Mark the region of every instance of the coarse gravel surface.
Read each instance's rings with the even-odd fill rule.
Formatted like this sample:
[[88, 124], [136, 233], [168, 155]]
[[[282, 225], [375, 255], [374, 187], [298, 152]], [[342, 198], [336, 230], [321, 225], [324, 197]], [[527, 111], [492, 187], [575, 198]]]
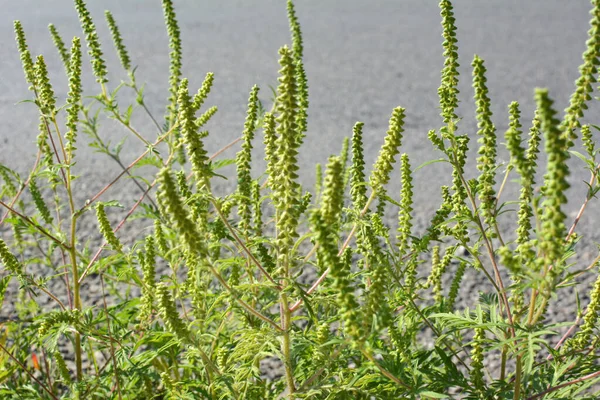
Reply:
[[[437, 91], [443, 61], [439, 8], [435, 0], [411, 0], [333, 1], [307, 0], [295, 2], [303, 32], [310, 101], [307, 138], [300, 154], [301, 182], [309, 188], [314, 182], [314, 163], [325, 163], [328, 156], [339, 152], [343, 138], [349, 136], [356, 121], [364, 122], [366, 160], [369, 166], [375, 160], [384, 136], [391, 111], [396, 106], [406, 107], [406, 129], [402, 150], [410, 155], [413, 168], [428, 160], [439, 157], [427, 139], [427, 131], [441, 127]], [[485, 60], [489, 92], [500, 144], [508, 125], [507, 106], [512, 100], [521, 103], [523, 129], [528, 130], [534, 109], [533, 91], [535, 87], [548, 87], [557, 110], [563, 111], [574, 88], [589, 26], [589, 0], [455, 0], [454, 5], [459, 39], [461, 132], [467, 132], [472, 140], [467, 176], [475, 176], [476, 126], [470, 65], [475, 53]], [[242, 134], [249, 89], [256, 83], [261, 89], [260, 99], [270, 107], [270, 86], [276, 86], [279, 47], [290, 42], [285, 4], [283, 0], [219, 0], [205, 1], [179, 0], [175, 3], [183, 39], [183, 74], [190, 79], [190, 89], [196, 91], [208, 71], [215, 72], [215, 83], [206, 104], [220, 108], [208, 126], [210, 134], [205, 143], [210, 152], [216, 151]], [[32, 55], [44, 54], [59, 102], [66, 98], [67, 86], [63, 68], [47, 30], [47, 24], [54, 23], [65, 39], [82, 35], [72, 1], [0, 0], [0, 162], [24, 173], [33, 165], [38, 122], [37, 109], [30, 103], [15, 104], [29, 97], [14, 39], [12, 20], [22, 20]], [[169, 48], [160, 2], [106, 0], [88, 3], [102, 41], [109, 69], [109, 89], [125, 78], [116, 56], [103, 17], [104, 9], [112, 10], [137, 69], [138, 82], [146, 82], [145, 99], [152, 113], [162, 117], [168, 94]], [[422, 231], [440, 201], [439, 185], [450, 181], [448, 164], [436, 163], [419, 170], [415, 175], [415, 226]], [[113, 162], [85, 147], [83, 135], [78, 147], [78, 199], [79, 205], [110, 181], [119, 170]], [[576, 260], [581, 268], [597, 254], [593, 243], [600, 242], [597, 204], [591, 203], [578, 227], [583, 238]], [[567, 214], [572, 222], [584, 198], [588, 176], [577, 159], [572, 159], [571, 189]], [[549, 311], [558, 321], [571, 318], [574, 307], [574, 296], [567, 293], [555, 302]], [[136, 200], [139, 192], [130, 184], [120, 185], [106, 193], [104, 200], [117, 199], [129, 204]], [[463, 284], [464, 299], [492, 289], [489, 284], [472, 279]], [[143, 152], [143, 146], [130, 136], [121, 156], [127, 164]], [[113, 121], [103, 121], [102, 135], [115, 141], [128, 133]], [[139, 109], [133, 123], [138, 131], [154, 136], [155, 128]], [[99, 242], [100, 238], [92, 218], [82, 229], [83, 235]], [[87, 94], [97, 92], [90, 69], [86, 66], [83, 76]], [[598, 123], [600, 106], [593, 100], [584, 120]], [[260, 146], [257, 142], [253, 171], [264, 170]], [[400, 181], [396, 173], [387, 190], [396, 198]], [[504, 199], [517, 199], [516, 185], [508, 185]], [[235, 182], [235, 178], [217, 184], [218, 191], [227, 191]], [[97, 287], [84, 291], [90, 304], [99, 293]], [[504, 226], [516, 217], [511, 213], [502, 220]], [[498, 159], [507, 161], [505, 150], [500, 150]], [[589, 273], [584, 280], [593, 282], [596, 273]], [[223, 154], [232, 158], [237, 147]], [[134, 224], [126, 232], [139, 233]], [[0, 227], [1, 236], [10, 234], [4, 227]], [[584, 292], [581, 304], [588, 304]]]

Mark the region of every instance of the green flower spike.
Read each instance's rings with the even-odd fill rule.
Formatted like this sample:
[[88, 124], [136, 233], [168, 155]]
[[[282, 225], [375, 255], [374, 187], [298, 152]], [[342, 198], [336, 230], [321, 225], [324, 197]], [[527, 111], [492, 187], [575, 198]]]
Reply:
[[0, 238], [0, 260], [4, 265], [5, 268], [11, 273], [20, 277], [24, 275], [24, 269], [22, 264], [18, 262], [17, 258], [11, 253], [7, 246], [5, 242]]
[[344, 330], [346, 334], [356, 342], [362, 342], [364, 339], [365, 332], [362, 326], [358, 303], [354, 295], [354, 289], [349, 278], [351, 265], [351, 250], [347, 248], [341, 258], [338, 255], [337, 236], [330, 225], [326, 224], [323, 219], [320, 210], [314, 213], [311, 218], [313, 229], [316, 234], [316, 242], [319, 246], [318, 253], [319, 257], [323, 264], [319, 266], [321, 270], [329, 268], [331, 277], [333, 278], [332, 286], [337, 294], [337, 303], [340, 307], [339, 314], [344, 324]]
[[56, 101], [51, 83], [49, 78], [46, 64], [42, 55], [38, 55], [34, 68], [35, 72], [36, 86], [39, 92], [38, 97], [39, 107], [42, 114], [48, 118], [54, 118], [56, 111]]
[[365, 165], [363, 149], [362, 130], [364, 123], [358, 121], [354, 126], [352, 140], [352, 156], [351, 179], [351, 184], [350, 191], [354, 208], [360, 212], [365, 207], [367, 200], [367, 192], [365, 171]]
[[96, 29], [89, 12], [86, 7], [84, 0], [74, 0], [76, 9], [78, 13], [82, 28], [86, 36], [86, 41], [92, 65], [92, 69], [98, 83], [102, 84], [107, 82], [107, 70], [102, 51], [99, 38], [97, 34]]
[[155, 241], [157, 245], [158, 249], [163, 256], [166, 255], [166, 254], [169, 250], [162, 227], [160, 221], [156, 220], [154, 222], [154, 231]]
[[389, 128], [385, 136], [384, 144], [374, 165], [372, 174], [370, 180], [374, 191], [380, 194], [381, 188], [388, 183], [393, 166], [392, 165], [395, 161], [394, 157], [399, 153], [399, 148], [401, 144], [405, 113], [405, 108], [398, 107], [393, 110], [389, 123]]
[[97, 213], [97, 217], [99, 224], [99, 228], [107, 243], [112, 246], [115, 251], [122, 252], [122, 245], [111, 227], [105, 211], [103, 203], [98, 203], [96, 207]]
[[[552, 107], [553, 101], [549, 98], [547, 89], [536, 89], [536, 98], [542, 130], [544, 134], [546, 143], [545, 148], [548, 156], [546, 173], [544, 177], [544, 184], [542, 191], [544, 198], [542, 205], [544, 212], [542, 216], [540, 249], [544, 258], [545, 265], [550, 266], [559, 262], [562, 258], [564, 241], [566, 234], [565, 220], [566, 216], [562, 209], [563, 205], [567, 203], [566, 191], [569, 187], [567, 180], [569, 173], [567, 162], [569, 156], [566, 144], [568, 138], [562, 134], [559, 128], [559, 122], [556, 118], [556, 112]], [[551, 270], [555, 275], [559, 269], [557, 265]]]
[[298, 112], [296, 117], [296, 121], [298, 128], [298, 139], [300, 145], [307, 129], [307, 112], [309, 104], [308, 97], [308, 86], [307, 79], [303, 62], [303, 43], [301, 29], [295, 11], [292, 0], [288, 0], [287, 5], [289, 23], [292, 34], [292, 47], [296, 78], [297, 92], [296, 96], [298, 107]]
[[169, 86], [170, 96], [168, 100], [169, 104], [167, 107], [167, 127], [170, 128], [175, 121], [176, 113], [176, 108], [180, 83], [182, 63], [182, 44], [180, 32], [172, 0], [162, 0], [165, 22], [169, 39], [169, 46], [171, 50], [170, 55], [170, 69]]
[[277, 160], [277, 153], [275, 125], [275, 118], [273, 114], [267, 112], [264, 116], [264, 127], [263, 125], [264, 132], [265, 160], [267, 161], [266, 172], [268, 176], [268, 186], [273, 188], [275, 180], [275, 175]]
[[252, 181], [251, 189], [253, 210], [253, 215], [254, 231], [257, 236], [261, 236], [263, 234], [262, 230], [263, 230], [262, 208], [261, 207], [262, 203], [261, 196], [261, 188], [260, 183], [256, 180]]
[[440, 255], [440, 245], [435, 245], [432, 250], [432, 257], [431, 262], [432, 266], [430, 275], [427, 280], [425, 284], [425, 288], [432, 287], [440, 274], [439, 272], [441, 264]]
[[131, 61], [127, 50], [123, 42], [123, 40], [118, 27], [111, 12], [106, 9], [105, 14], [106, 21], [112, 36], [113, 42], [120, 60], [121, 64], [126, 71], [130, 71], [131, 67]]
[[[294, 246], [294, 240], [298, 235], [296, 231], [298, 220], [299, 191], [300, 186], [297, 182], [299, 168], [297, 159], [299, 143], [297, 139], [298, 135], [297, 117], [297, 103], [296, 99], [297, 89], [295, 78], [295, 65], [292, 58], [292, 51], [285, 46], [278, 51], [281, 57], [279, 61], [281, 67], [279, 80], [277, 103], [277, 132], [279, 136], [276, 141], [277, 151], [276, 175], [273, 184], [273, 201], [278, 214], [277, 223], [277, 243], [280, 253], [280, 257], [288, 258], [290, 249]], [[283, 263], [287, 264], [288, 260]]]
[[178, 312], [173, 298], [169, 290], [165, 284], [159, 284], [156, 288], [156, 295], [158, 303], [158, 307], [159, 313], [164, 322], [167, 329], [176, 335], [178, 339], [184, 342], [188, 342], [190, 339], [190, 332], [183, 320], [181, 318]]
[[595, 142], [593, 139], [590, 127], [590, 125], [585, 125], [581, 127], [582, 141], [587, 154], [593, 161], [595, 158]]
[[440, 99], [441, 114], [444, 119], [444, 123], [448, 124], [451, 121], [458, 118], [455, 111], [458, 106], [458, 97], [459, 92], [457, 88], [459, 72], [458, 53], [455, 19], [451, 2], [447, 0], [442, 0], [439, 5], [441, 11], [443, 32], [442, 35], [444, 39], [443, 43], [445, 62], [442, 71], [442, 82], [438, 92]]
[[[536, 112], [529, 133], [528, 149], [526, 155], [527, 159], [529, 163], [529, 169], [531, 173], [535, 172], [537, 169], [537, 156], [539, 153], [539, 146], [541, 139], [541, 123], [538, 109]], [[532, 177], [533, 180], [533, 174]]]
[[565, 115], [559, 129], [566, 135], [568, 140], [566, 144], [569, 148], [573, 145], [572, 141], [577, 137], [575, 132], [576, 128], [581, 127], [580, 120], [584, 115], [584, 111], [588, 108], [587, 103], [592, 99], [591, 94], [593, 90], [592, 84], [596, 83], [597, 66], [600, 64], [600, 0], [591, 0], [593, 8], [590, 12], [592, 16], [588, 33], [589, 38], [586, 43], [587, 48], [583, 54], [583, 64], [579, 67], [580, 75], [575, 84], [576, 88], [570, 99], [570, 104], [565, 110]]
[[34, 64], [29, 50], [27, 44], [23, 28], [21, 22], [15, 19], [14, 24], [14, 30], [16, 35], [16, 39], [17, 45], [25, 76], [27, 82], [31, 85], [29, 89], [34, 90], [36, 83], [34, 68]]
[[315, 168], [315, 198], [319, 198], [322, 191], [323, 183], [323, 171], [322, 164], [320, 163], [316, 163]]
[[340, 160], [342, 165], [343, 171], [343, 176], [344, 188], [345, 188], [349, 180], [350, 174], [350, 170], [351, 169], [347, 168], [349, 152], [350, 140], [347, 136], [343, 139], [342, 148], [340, 154]]
[[522, 175], [528, 167], [528, 164], [525, 153], [525, 149], [521, 146], [522, 138], [522, 131], [520, 121], [520, 115], [519, 104], [516, 102], [512, 102], [509, 106], [509, 128], [505, 134], [506, 142], [506, 146], [510, 153], [511, 157], [511, 161], [508, 168], [516, 168], [517, 172]]
[[533, 216], [533, 211], [531, 205], [534, 193], [535, 175], [537, 168], [537, 155], [539, 151], [540, 133], [541, 122], [537, 110], [529, 132], [530, 138], [528, 142], [528, 148], [525, 155], [526, 164], [520, 173], [522, 178], [518, 216], [517, 241], [518, 245], [517, 250], [521, 256], [522, 261], [533, 260], [530, 256], [527, 243], [530, 241], [530, 233], [532, 229], [531, 220]]
[[139, 254], [140, 262], [143, 274], [143, 279], [142, 294], [140, 312], [140, 320], [146, 321], [152, 313], [154, 295], [156, 287], [155, 279], [156, 275], [155, 269], [156, 267], [155, 257], [156, 257], [154, 240], [152, 236], [147, 236], [145, 242], [145, 255], [140, 252]]
[[467, 266], [466, 262], [460, 262], [456, 271], [450, 287], [448, 298], [446, 304], [446, 310], [451, 313], [454, 309], [454, 306], [457, 298], [462, 280]]
[[315, 344], [313, 349], [314, 365], [319, 367], [327, 361], [327, 355], [325, 347], [323, 345], [329, 340], [330, 336], [330, 324], [327, 322], [322, 322], [317, 328], [315, 340]]
[[193, 170], [197, 186], [200, 187], [205, 186], [210, 189], [210, 176], [209, 159], [196, 124], [195, 123], [194, 113], [190, 95], [188, 89], [188, 79], [182, 79], [178, 94], [179, 118], [181, 132]]
[[79, 309], [74, 309], [72, 310], [59, 311], [46, 314], [38, 329], [39, 336], [44, 336], [55, 326], [64, 324], [67, 325], [75, 325], [80, 322], [82, 315]]
[[401, 258], [407, 254], [409, 248], [409, 244], [412, 228], [412, 216], [411, 216], [413, 201], [413, 189], [411, 169], [408, 156], [405, 152], [401, 157], [401, 182], [402, 186], [401, 193], [401, 198], [399, 214], [399, 222], [397, 239], [398, 243], [398, 257]]
[[53, 24], [49, 24], [48, 28], [55, 46], [56, 47], [67, 72], [68, 74], [70, 62], [70, 55], [68, 50], [64, 42], [55, 26]]
[[67, 154], [67, 162], [71, 161], [73, 157], [73, 153], [76, 149], [75, 145], [77, 129], [77, 124], [79, 120], [78, 115], [80, 110], [80, 106], [82, 90], [81, 76], [82, 58], [80, 42], [80, 38], [74, 37], [71, 50], [71, 55], [69, 65], [69, 91], [67, 99], [68, 106], [67, 111], [67, 118], [66, 125], [68, 129], [65, 135], [66, 144], [65, 147]]
[[198, 91], [196, 95], [194, 95], [192, 104], [192, 108], [195, 114], [199, 110], [208, 96], [212, 87], [214, 80], [214, 73], [208, 71], [201, 87]]
[[72, 382], [71, 376], [68, 368], [64, 359], [62, 355], [59, 351], [57, 351], [53, 353], [58, 372], [60, 377], [64, 383], [69, 384]]
[[200, 249], [201, 241], [195, 225], [190, 219], [188, 212], [179, 196], [177, 189], [170, 172], [169, 168], [165, 167], [159, 173], [159, 179], [160, 189], [158, 195], [158, 200], [175, 227], [179, 232], [179, 234], [188, 251], [194, 253]]
[[42, 217], [45, 222], [49, 225], [53, 224], [53, 219], [47, 206], [37, 185], [36, 180], [32, 177], [29, 184], [29, 189], [33, 199], [36, 208]]
[[470, 373], [471, 381], [476, 390], [479, 394], [481, 399], [483, 399], [484, 383], [484, 364], [483, 366], [484, 354], [483, 342], [485, 339], [485, 332], [483, 328], [474, 328], [475, 334], [473, 338], [471, 354], [471, 369]]
[[212, 106], [204, 112], [201, 116], [196, 119], [195, 123], [198, 128], [202, 128], [218, 110], [217, 106]]
[[481, 172], [478, 182], [478, 193], [481, 204], [481, 211], [486, 223], [490, 226], [495, 223], [495, 192], [494, 188], [495, 182], [496, 156], [496, 130], [491, 120], [492, 113], [490, 109], [490, 101], [486, 84], [486, 79], [485, 75], [486, 71], [483, 60], [476, 55], [472, 64], [473, 68], [473, 86], [475, 90], [475, 100], [477, 108], [478, 131], [480, 147], [478, 153], [480, 156], [477, 160], [477, 167]]
[[2, 186], [2, 194], [0, 194], [0, 198], [5, 194], [9, 197], [13, 197], [17, 194], [17, 189], [7, 171], [4, 166], [0, 165], [0, 176], [2, 179], [4, 183]]
[[241, 232], [247, 235], [249, 232], [252, 216], [250, 198], [251, 200], [252, 183], [251, 170], [252, 142], [256, 128], [258, 105], [258, 87], [254, 86], [251, 91], [248, 103], [248, 108], [242, 136], [242, 149], [237, 153], [236, 158], [238, 181], [238, 192], [239, 196], [238, 207], [238, 212], [240, 219], [239, 225]]
[[457, 246], [448, 247], [445, 252], [444, 257], [440, 259], [440, 246], [436, 246], [433, 248], [432, 259], [432, 271], [424, 287], [431, 287], [435, 301], [438, 306], [442, 304], [443, 297], [442, 277], [450, 263], [455, 253]]
[[176, 172], [176, 177], [179, 190], [180, 193], [183, 199], [187, 200], [191, 195], [192, 197], [192, 192], [189, 187], [187, 183], [187, 179], [185, 170], [181, 170]]
[[354, 290], [348, 277], [351, 266], [351, 251], [347, 248], [341, 259], [338, 255], [338, 234], [334, 225], [341, 212], [343, 204], [343, 194], [340, 190], [342, 183], [342, 168], [339, 157], [330, 157], [325, 175], [321, 208], [312, 214], [311, 220], [316, 237], [316, 242], [319, 246], [318, 250], [319, 270], [323, 271], [328, 267], [333, 281], [333, 287], [337, 294], [337, 298], [341, 307], [341, 315], [346, 333], [356, 341], [361, 341], [364, 333], [360, 321], [357, 302], [354, 296]]
[[338, 221], [342, 210], [344, 197], [343, 184], [343, 168], [339, 157], [332, 156], [329, 159], [327, 167], [322, 196], [321, 215], [323, 222], [331, 226], [335, 225]]
[[530, 220], [532, 213], [530, 203], [533, 192], [531, 179], [533, 178], [530, 169], [530, 163], [527, 158], [526, 151], [522, 146], [522, 133], [520, 121], [520, 115], [519, 104], [516, 102], [512, 102], [509, 107], [510, 121], [508, 130], [505, 135], [506, 139], [506, 145], [511, 157], [509, 168], [515, 168], [521, 177], [521, 188], [519, 218], [519, 225], [517, 229], [517, 238], [516, 243], [521, 244], [529, 241], [529, 233], [531, 229], [531, 224]]
[[583, 317], [584, 321], [580, 331], [574, 339], [575, 344], [577, 348], [583, 350], [588, 345], [590, 340], [596, 329], [598, 320], [598, 314], [600, 310], [600, 275], [596, 280], [590, 296], [590, 302]]

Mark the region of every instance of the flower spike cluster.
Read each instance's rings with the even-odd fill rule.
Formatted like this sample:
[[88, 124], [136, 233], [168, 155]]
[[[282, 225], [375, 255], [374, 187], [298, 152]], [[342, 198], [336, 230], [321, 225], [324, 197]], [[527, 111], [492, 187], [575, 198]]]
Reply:
[[238, 204], [238, 210], [240, 218], [240, 229], [247, 234], [250, 228], [252, 216], [251, 211], [251, 202], [250, 202], [252, 187], [251, 167], [252, 143], [256, 127], [258, 107], [258, 94], [259, 88], [255, 85], [251, 90], [249, 99], [246, 119], [242, 136], [242, 148], [237, 154], [236, 158], [238, 181], [238, 190], [240, 197]]
[[584, 114], [584, 110], [588, 108], [587, 103], [592, 99], [591, 94], [593, 90], [592, 85], [597, 82], [596, 76], [598, 72], [597, 66], [600, 64], [600, 0], [591, 0], [593, 8], [590, 13], [593, 17], [590, 21], [590, 28], [588, 32], [589, 40], [586, 42], [587, 48], [583, 54], [583, 64], [579, 67], [580, 75], [576, 82], [576, 87], [575, 91], [571, 97], [569, 106], [565, 110], [565, 115], [560, 127], [561, 132], [567, 136], [568, 140], [566, 144], [569, 148], [573, 145], [572, 140], [576, 139], [576, 135], [575, 130], [581, 126], [580, 121]]
[[118, 27], [111, 12], [107, 10], [105, 12], [105, 17], [111, 33], [114, 45], [117, 51], [121, 64], [126, 71], [129, 71], [131, 68], [131, 61], [127, 50], [123, 42], [123, 40]]
[[453, 11], [453, 6], [449, 0], [442, 0], [439, 5], [442, 18], [443, 36], [444, 40], [443, 44], [444, 50], [443, 56], [445, 57], [444, 67], [442, 70], [442, 82], [438, 92], [440, 100], [441, 114], [444, 119], [444, 123], [448, 124], [451, 121], [458, 118], [455, 112], [458, 105], [458, 97], [459, 92], [457, 88], [458, 82], [458, 70], [459, 66], [458, 59], [458, 48], [457, 44], [455, 19]]
[[49, 24], [48, 28], [52, 38], [54, 44], [58, 51], [60, 57], [68, 73], [70, 61], [70, 55], [68, 50], [56, 27], [52, 24]]
[[10, 251], [7, 246], [5, 242], [0, 238], [0, 260], [4, 265], [7, 270], [13, 274], [20, 276], [24, 275], [24, 270], [23, 266], [17, 259]]
[[77, 129], [77, 124], [79, 120], [79, 115], [82, 90], [81, 74], [82, 62], [82, 58], [80, 40], [78, 37], [74, 37], [73, 39], [69, 64], [69, 91], [67, 99], [68, 106], [67, 111], [67, 118], [66, 125], [68, 129], [65, 135], [66, 142], [65, 147], [67, 154], [67, 162], [71, 161], [73, 157], [73, 153], [76, 149], [75, 145]]
[[359, 211], [363, 209], [367, 201], [367, 195], [366, 178], [364, 170], [365, 169], [365, 165], [363, 149], [363, 136], [362, 129], [365, 123], [357, 122], [354, 126], [352, 140], [352, 156], [351, 179], [351, 184], [350, 191], [354, 208]]
[[113, 230], [107, 217], [103, 203], [98, 203], [96, 207], [97, 213], [97, 217], [99, 224], [99, 228], [107, 243], [112, 246], [114, 250], [119, 252], [122, 251], [122, 245], [119, 240], [116, 236]]
[[324, 222], [331, 226], [335, 225], [341, 213], [344, 199], [343, 182], [343, 168], [340, 158], [332, 156], [329, 159], [327, 166], [322, 197], [321, 216]]
[[408, 156], [405, 152], [401, 157], [401, 182], [402, 186], [401, 193], [401, 198], [399, 214], [399, 222], [397, 239], [398, 243], [398, 257], [401, 258], [407, 254], [412, 227], [412, 216], [411, 216], [413, 201], [413, 187], [411, 169]]
[[158, 303], [158, 308], [160, 315], [169, 331], [175, 334], [177, 338], [185, 342], [189, 341], [190, 337], [190, 331], [181, 318], [176, 308], [176, 305], [172, 295], [165, 284], [158, 284], [156, 290], [156, 295]]
[[199, 117], [195, 120], [195, 124], [199, 129], [203, 127], [218, 110], [217, 106], [213, 106], [208, 109]]
[[196, 94], [193, 98], [192, 107], [193, 112], [196, 113], [201, 107], [208, 96], [212, 87], [214, 80], [214, 73], [208, 72], [206, 75], [204, 80], [200, 88]]
[[194, 112], [191, 99], [188, 88], [188, 79], [182, 79], [178, 94], [179, 121], [181, 132], [193, 170], [196, 182], [199, 187], [203, 186], [210, 187], [210, 171], [208, 163], [209, 159], [195, 122]]
[[[547, 163], [547, 169], [544, 179], [544, 186], [542, 190], [544, 197], [542, 205], [544, 212], [542, 217], [540, 249], [545, 258], [545, 265], [549, 266], [558, 262], [562, 256], [563, 241], [566, 234], [565, 220], [566, 216], [562, 209], [563, 205], [567, 203], [566, 192], [570, 185], [567, 181], [569, 171], [566, 163], [569, 157], [566, 144], [568, 139], [559, 129], [559, 122], [556, 118], [556, 111], [552, 108], [553, 102], [549, 97], [547, 89], [536, 89], [536, 100], [542, 129], [546, 142], [545, 147], [548, 158]], [[560, 268], [552, 268], [555, 273]]]
[[585, 125], [581, 127], [582, 141], [585, 149], [588, 156], [593, 160], [595, 159], [595, 144], [590, 127], [590, 125]]
[[172, 0], [162, 0], [165, 22], [169, 39], [169, 46], [171, 50], [170, 55], [170, 69], [169, 86], [170, 96], [168, 100], [169, 104], [167, 107], [167, 127], [170, 128], [175, 122], [177, 98], [180, 85], [180, 81], [182, 65], [182, 44], [180, 31], [175, 12]]
[[159, 179], [160, 189], [157, 197], [160, 204], [164, 209], [181, 237], [183, 242], [187, 246], [187, 250], [192, 253], [200, 249], [201, 241], [198, 233], [194, 224], [189, 218], [189, 214], [179, 196], [176, 185], [174, 181], [169, 168], [165, 167], [159, 173]]
[[144, 323], [149, 318], [152, 313], [154, 296], [155, 296], [156, 285], [155, 281], [156, 275], [156, 264], [155, 259], [156, 255], [154, 237], [152, 236], [147, 236], [145, 242], [145, 254], [141, 252], [139, 253], [140, 257], [140, 262], [143, 274], [143, 278], [142, 295], [140, 313], [140, 320]]
[[43, 115], [48, 118], [54, 118], [56, 111], [56, 101], [53, 89], [49, 78], [46, 64], [43, 56], [39, 55], [34, 66], [36, 85], [39, 91], [38, 101], [40, 110]]
[[263, 142], [265, 146], [265, 160], [267, 161], [266, 172], [268, 176], [268, 185], [273, 189], [275, 181], [277, 159], [276, 133], [275, 128], [276, 130], [275, 118], [272, 113], [267, 112], [264, 116], [263, 128], [264, 132], [264, 138]]
[[598, 317], [600, 310], [600, 276], [598, 276], [590, 295], [590, 303], [589, 303], [583, 318], [584, 322], [580, 330], [573, 340], [575, 345], [579, 349], [583, 349], [587, 347], [589, 341], [597, 327]]
[[298, 135], [297, 117], [297, 86], [295, 78], [295, 67], [291, 51], [286, 45], [278, 51], [281, 57], [279, 61], [281, 67], [279, 81], [277, 103], [277, 130], [278, 136], [276, 141], [277, 151], [276, 173], [273, 190], [275, 206], [279, 214], [277, 221], [277, 245], [281, 252], [280, 256], [287, 254], [288, 250], [292, 248], [297, 234], [296, 229], [298, 224], [299, 186], [297, 182], [299, 168], [297, 159], [299, 143], [297, 139]]
[[481, 172], [478, 182], [478, 192], [481, 203], [482, 214], [485, 220], [488, 225], [493, 225], [495, 216], [495, 192], [494, 188], [495, 182], [496, 154], [496, 130], [491, 120], [492, 113], [490, 107], [490, 101], [485, 77], [486, 69], [482, 59], [476, 55], [472, 64], [473, 68], [473, 86], [475, 90], [475, 100], [477, 108], [478, 131], [480, 147], [478, 153], [480, 156], [477, 160], [478, 164], [477, 167]]
[[102, 84], [107, 82], [107, 71], [106, 64], [103, 58], [103, 54], [101, 50], [100, 41], [96, 29], [89, 12], [86, 7], [84, 0], [74, 0], [76, 9], [79, 15], [82, 28], [86, 36], [86, 42], [89, 50], [88, 53], [90, 56], [92, 64], [92, 69], [98, 83]]
[[405, 113], [405, 108], [398, 107], [393, 110], [389, 123], [389, 128], [385, 136], [384, 144], [374, 165], [371, 177], [371, 184], [375, 192], [379, 193], [383, 186], [388, 183], [393, 166], [392, 165], [395, 161], [394, 157], [399, 153], [399, 148], [401, 144]]
[[34, 65], [32, 57], [27, 44], [24, 31], [21, 22], [15, 19], [14, 24], [14, 30], [15, 30], [17, 46], [19, 51], [26, 80], [30, 85], [30, 90], [34, 90], [36, 84], [36, 80], [34, 70]]
[[292, 34], [292, 44], [293, 58], [295, 66], [296, 81], [297, 85], [297, 95], [298, 110], [296, 120], [298, 127], [298, 140], [300, 144], [307, 129], [307, 112], [309, 104], [308, 97], [308, 86], [306, 74], [303, 62], [303, 43], [300, 25], [297, 18], [292, 0], [288, 0], [287, 5], [288, 17]]
[[53, 219], [47, 206], [37, 185], [36, 179], [32, 177], [30, 181], [29, 188], [36, 208], [44, 220], [47, 224], [52, 225]]

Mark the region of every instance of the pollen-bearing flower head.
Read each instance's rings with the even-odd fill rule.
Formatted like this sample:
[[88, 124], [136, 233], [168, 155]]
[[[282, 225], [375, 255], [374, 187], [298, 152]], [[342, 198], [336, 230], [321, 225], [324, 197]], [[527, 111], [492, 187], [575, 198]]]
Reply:
[[389, 181], [396, 155], [399, 154], [399, 148], [401, 144], [405, 114], [405, 108], [398, 107], [393, 110], [389, 123], [389, 128], [385, 136], [384, 144], [374, 165], [371, 180], [374, 191], [379, 192]]

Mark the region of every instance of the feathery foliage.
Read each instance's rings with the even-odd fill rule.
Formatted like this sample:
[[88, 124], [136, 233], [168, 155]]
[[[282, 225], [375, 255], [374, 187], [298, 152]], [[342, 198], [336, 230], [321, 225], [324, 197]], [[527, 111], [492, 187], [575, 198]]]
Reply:
[[[428, 127], [427, 138], [442, 157], [412, 168], [415, 156], [400, 152], [409, 108], [395, 107], [368, 180], [366, 141], [363, 122], [357, 122], [344, 140], [339, 155], [317, 164], [315, 190], [302, 186], [299, 155], [308, 131], [308, 86], [299, 8], [290, 0], [286, 4], [292, 44], [279, 48], [279, 76], [270, 110], [259, 99], [259, 86], [252, 86], [240, 138], [209, 155], [208, 129], [220, 130], [207, 124], [218, 107], [204, 107], [218, 74], [208, 73], [194, 95], [182, 68], [182, 40], [173, 0], [162, 0], [170, 51], [169, 90], [164, 125], [149, 110], [113, 13], [104, 13], [126, 80], [109, 92], [100, 38], [84, 1], [74, 0], [98, 85], [96, 94], [81, 86], [84, 73], [80, 39], [75, 37], [68, 51], [55, 25], [48, 27], [68, 77], [68, 95], [51, 84], [45, 56], [31, 57], [21, 22], [14, 22], [18, 53], [40, 117], [37, 160], [28, 176], [0, 163], [0, 269], [0, 303], [3, 307], [0, 335], [0, 398], [10, 398], [305, 399], [418, 399], [449, 398], [484, 399], [597, 398], [600, 369], [597, 362], [600, 280], [587, 292], [578, 277], [597, 270], [599, 257], [582, 237], [579, 224], [598, 192], [597, 121], [584, 113], [590, 102], [599, 57], [600, 1], [592, 0], [591, 27], [575, 91], [561, 121], [546, 88], [535, 90], [536, 110], [526, 139], [519, 103], [510, 103], [505, 143], [510, 157], [503, 171], [483, 60], [475, 55], [472, 65], [479, 156], [470, 162], [470, 132], [463, 132], [458, 106], [460, 101], [457, 26], [451, 0], [440, 0], [443, 64], [438, 92], [442, 127]], [[88, 133], [93, 148], [108, 156], [123, 170], [96, 193], [82, 193], [90, 185], [75, 185], [79, 160], [78, 132]], [[419, 170], [442, 161], [449, 175], [441, 174], [441, 205], [429, 216], [419, 203]], [[144, 152], [127, 165], [120, 155], [125, 139], [113, 146], [99, 132], [106, 116], [144, 143]], [[132, 183], [140, 195], [113, 226], [106, 211], [121, 204], [109, 198], [116, 183]], [[583, 199], [570, 194], [568, 178], [577, 161], [591, 174]], [[586, 295], [575, 298], [571, 320], [551, 319], [551, 307], [565, 307], [575, 288]], [[253, 171], [254, 137], [262, 128], [265, 170]], [[159, 137], [136, 130], [131, 121], [148, 116]], [[399, 197], [387, 189], [399, 154]], [[568, 225], [567, 194], [571, 204], [582, 201], [573, 223]], [[83, 236], [82, 224], [96, 224], [99, 235]], [[234, 188], [221, 181], [235, 163]], [[225, 150], [238, 145], [235, 159], [224, 158]], [[281, 362], [281, 368], [265, 368], [268, 359]], [[136, 102], [123, 108], [129, 89]], [[542, 186], [535, 181], [539, 172], [545, 173]], [[544, 172], [538, 165], [538, 158], [547, 160]]]

